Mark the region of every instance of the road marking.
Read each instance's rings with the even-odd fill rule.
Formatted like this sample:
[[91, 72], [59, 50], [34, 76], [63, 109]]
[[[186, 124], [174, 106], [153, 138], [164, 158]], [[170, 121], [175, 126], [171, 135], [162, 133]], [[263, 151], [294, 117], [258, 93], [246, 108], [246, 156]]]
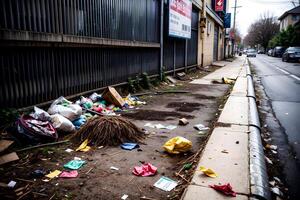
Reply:
[[300, 81], [300, 78], [292, 74], [290, 76], [294, 78], [299, 81]]
[[289, 75], [290, 73], [285, 70], [282, 69], [278, 67], [276, 67], [277, 69], [284, 73]]

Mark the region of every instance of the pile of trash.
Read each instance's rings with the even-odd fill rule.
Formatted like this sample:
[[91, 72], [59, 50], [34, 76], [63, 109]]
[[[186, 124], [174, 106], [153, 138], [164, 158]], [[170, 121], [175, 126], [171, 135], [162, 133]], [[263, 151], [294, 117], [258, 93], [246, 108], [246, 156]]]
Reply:
[[27, 143], [34, 144], [52, 142], [58, 140], [58, 132], [67, 133], [72, 133], [79, 129], [91, 119], [95, 116], [116, 116], [121, 114], [119, 112], [134, 108], [138, 105], [143, 105], [147, 102], [142, 102], [136, 97], [129, 95], [123, 99], [113, 87], [109, 87], [101, 94], [94, 93], [88, 97], [81, 96], [79, 100], [74, 103], [62, 97], [60, 97], [54, 101], [48, 109], [47, 112], [37, 107], [34, 107], [34, 111], [28, 115], [22, 115], [16, 123], [17, 127], [18, 137]]

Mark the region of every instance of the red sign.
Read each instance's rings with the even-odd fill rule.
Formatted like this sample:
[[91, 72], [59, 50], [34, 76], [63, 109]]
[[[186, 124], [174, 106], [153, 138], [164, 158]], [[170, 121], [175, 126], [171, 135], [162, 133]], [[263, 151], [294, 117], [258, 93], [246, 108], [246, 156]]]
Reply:
[[224, 11], [224, 0], [215, 0], [215, 11]]

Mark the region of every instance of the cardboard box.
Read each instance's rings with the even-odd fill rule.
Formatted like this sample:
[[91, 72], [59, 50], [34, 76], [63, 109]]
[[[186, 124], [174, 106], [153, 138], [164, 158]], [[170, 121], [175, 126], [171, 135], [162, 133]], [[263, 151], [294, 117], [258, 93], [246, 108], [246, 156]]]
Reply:
[[107, 89], [103, 92], [102, 96], [104, 100], [105, 99], [108, 103], [114, 104], [115, 106], [122, 107], [124, 106], [125, 102], [119, 94], [115, 89], [116, 88], [111, 87], [107, 87]]

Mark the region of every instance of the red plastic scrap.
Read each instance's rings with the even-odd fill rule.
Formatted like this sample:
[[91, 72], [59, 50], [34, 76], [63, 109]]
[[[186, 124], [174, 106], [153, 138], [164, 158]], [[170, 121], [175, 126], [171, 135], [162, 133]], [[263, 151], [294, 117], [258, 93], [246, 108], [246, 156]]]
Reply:
[[208, 185], [212, 188], [223, 193], [224, 194], [228, 196], [236, 197], [236, 192], [233, 191], [232, 187], [228, 182], [227, 184], [221, 185]]
[[138, 166], [134, 167], [133, 172], [134, 175], [139, 176], [143, 176], [143, 177], [147, 176], [151, 176], [155, 175], [157, 171], [157, 167], [156, 167], [149, 163], [145, 163], [147, 164], [143, 164], [142, 166]]

